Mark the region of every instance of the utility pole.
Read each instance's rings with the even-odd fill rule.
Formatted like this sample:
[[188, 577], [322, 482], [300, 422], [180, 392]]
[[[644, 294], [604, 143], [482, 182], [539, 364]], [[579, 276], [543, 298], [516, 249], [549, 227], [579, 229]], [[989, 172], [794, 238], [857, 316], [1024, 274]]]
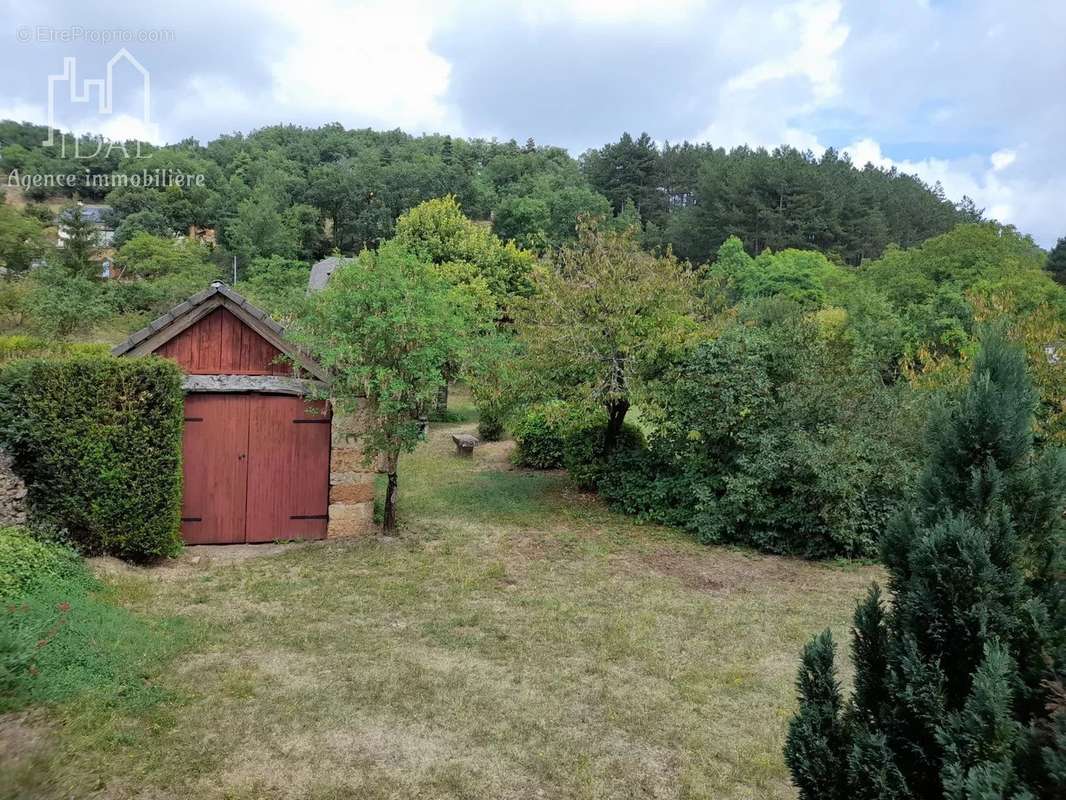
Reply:
[[231, 285], [235, 285], [237, 281], [237, 258], [235, 254], [233, 257], [233, 281]]

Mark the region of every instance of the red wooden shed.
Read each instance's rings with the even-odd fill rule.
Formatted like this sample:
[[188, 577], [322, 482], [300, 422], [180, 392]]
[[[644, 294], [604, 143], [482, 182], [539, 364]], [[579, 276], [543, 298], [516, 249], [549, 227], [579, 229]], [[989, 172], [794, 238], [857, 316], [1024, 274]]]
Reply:
[[216, 544], [324, 538], [328, 530], [330, 491], [331, 414], [328, 402], [304, 399], [316, 384], [321, 388], [328, 380], [328, 373], [284, 338], [284, 329], [263, 311], [220, 282], [188, 299], [113, 349], [118, 356], [156, 355], [176, 360], [185, 373], [184, 491], [181, 528], [184, 541], [191, 544]]

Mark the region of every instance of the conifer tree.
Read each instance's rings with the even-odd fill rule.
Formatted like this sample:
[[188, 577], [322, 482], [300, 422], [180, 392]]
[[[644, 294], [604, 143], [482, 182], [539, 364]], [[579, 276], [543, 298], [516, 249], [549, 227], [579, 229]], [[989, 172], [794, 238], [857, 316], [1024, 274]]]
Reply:
[[831, 642], [826, 631], [805, 650], [799, 681], [800, 709], [792, 723], [784, 754], [802, 798], [922, 798], [1032, 800], [1066, 796], [1066, 692], [1062, 689], [1066, 661], [1066, 605], [1063, 588], [1066, 493], [1066, 458], [1059, 450], [1034, 454], [1031, 430], [1035, 397], [1025, 372], [1024, 356], [995, 331], [987, 335], [968, 387], [958, 403], [937, 415], [927, 432], [930, 456], [912, 508], [896, 519], [883, 536], [882, 556], [890, 577], [890, 600], [884, 600], [876, 586], [855, 613], [851, 652], [855, 668], [854, 691], [846, 702], [837, 702], [825, 688], [836, 684]]

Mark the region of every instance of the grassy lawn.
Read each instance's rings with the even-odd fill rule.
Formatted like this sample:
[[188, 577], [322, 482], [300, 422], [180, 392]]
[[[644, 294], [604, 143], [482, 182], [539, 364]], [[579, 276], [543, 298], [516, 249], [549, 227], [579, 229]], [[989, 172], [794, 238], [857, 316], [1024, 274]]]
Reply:
[[185, 617], [186, 651], [145, 678], [165, 699], [140, 710], [92, 698], [0, 719], [1, 793], [7, 796], [133, 798], [583, 798], [628, 797], [793, 798], [781, 752], [798, 652], [810, 634], [829, 625], [843, 636], [855, 602], [879, 571], [872, 567], [821, 565], [697, 545], [677, 532], [633, 523], [568, 488], [564, 474], [528, 473], [508, 467], [508, 444], [486, 444], [469, 461], [453, 457], [449, 434], [473, 424], [435, 425], [430, 441], [401, 463], [401, 537], [261, 548], [249, 559], [244, 548], [195, 549], [173, 565], [145, 571], [103, 564], [121, 604], [151, 618]]

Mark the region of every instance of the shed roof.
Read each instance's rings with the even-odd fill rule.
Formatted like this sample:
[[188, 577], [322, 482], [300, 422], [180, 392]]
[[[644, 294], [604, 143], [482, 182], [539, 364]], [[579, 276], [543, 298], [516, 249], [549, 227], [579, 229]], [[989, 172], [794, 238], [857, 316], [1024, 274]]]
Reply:
[[215, 281], [211, 286], [180, 303], [145, 327], [132, 334], [112, 349], [111, 353], [116, 356], [149, 354], [154, 351], [218, 307], [224, 307], [282, 352], [292, 357], [310, 373], [321, 380], [328, 381], [330, 376], [326, 370], [293, 344], [284, 338], [284, 328], [261, 309], [220, 281]]
[[330, 277], [333, 273], [346, 259], [338, 256], [330, 256], [315, 263], [312, 267], [308, 287], [308, 291], [312, 293], [322, 290], [326, 285]]

